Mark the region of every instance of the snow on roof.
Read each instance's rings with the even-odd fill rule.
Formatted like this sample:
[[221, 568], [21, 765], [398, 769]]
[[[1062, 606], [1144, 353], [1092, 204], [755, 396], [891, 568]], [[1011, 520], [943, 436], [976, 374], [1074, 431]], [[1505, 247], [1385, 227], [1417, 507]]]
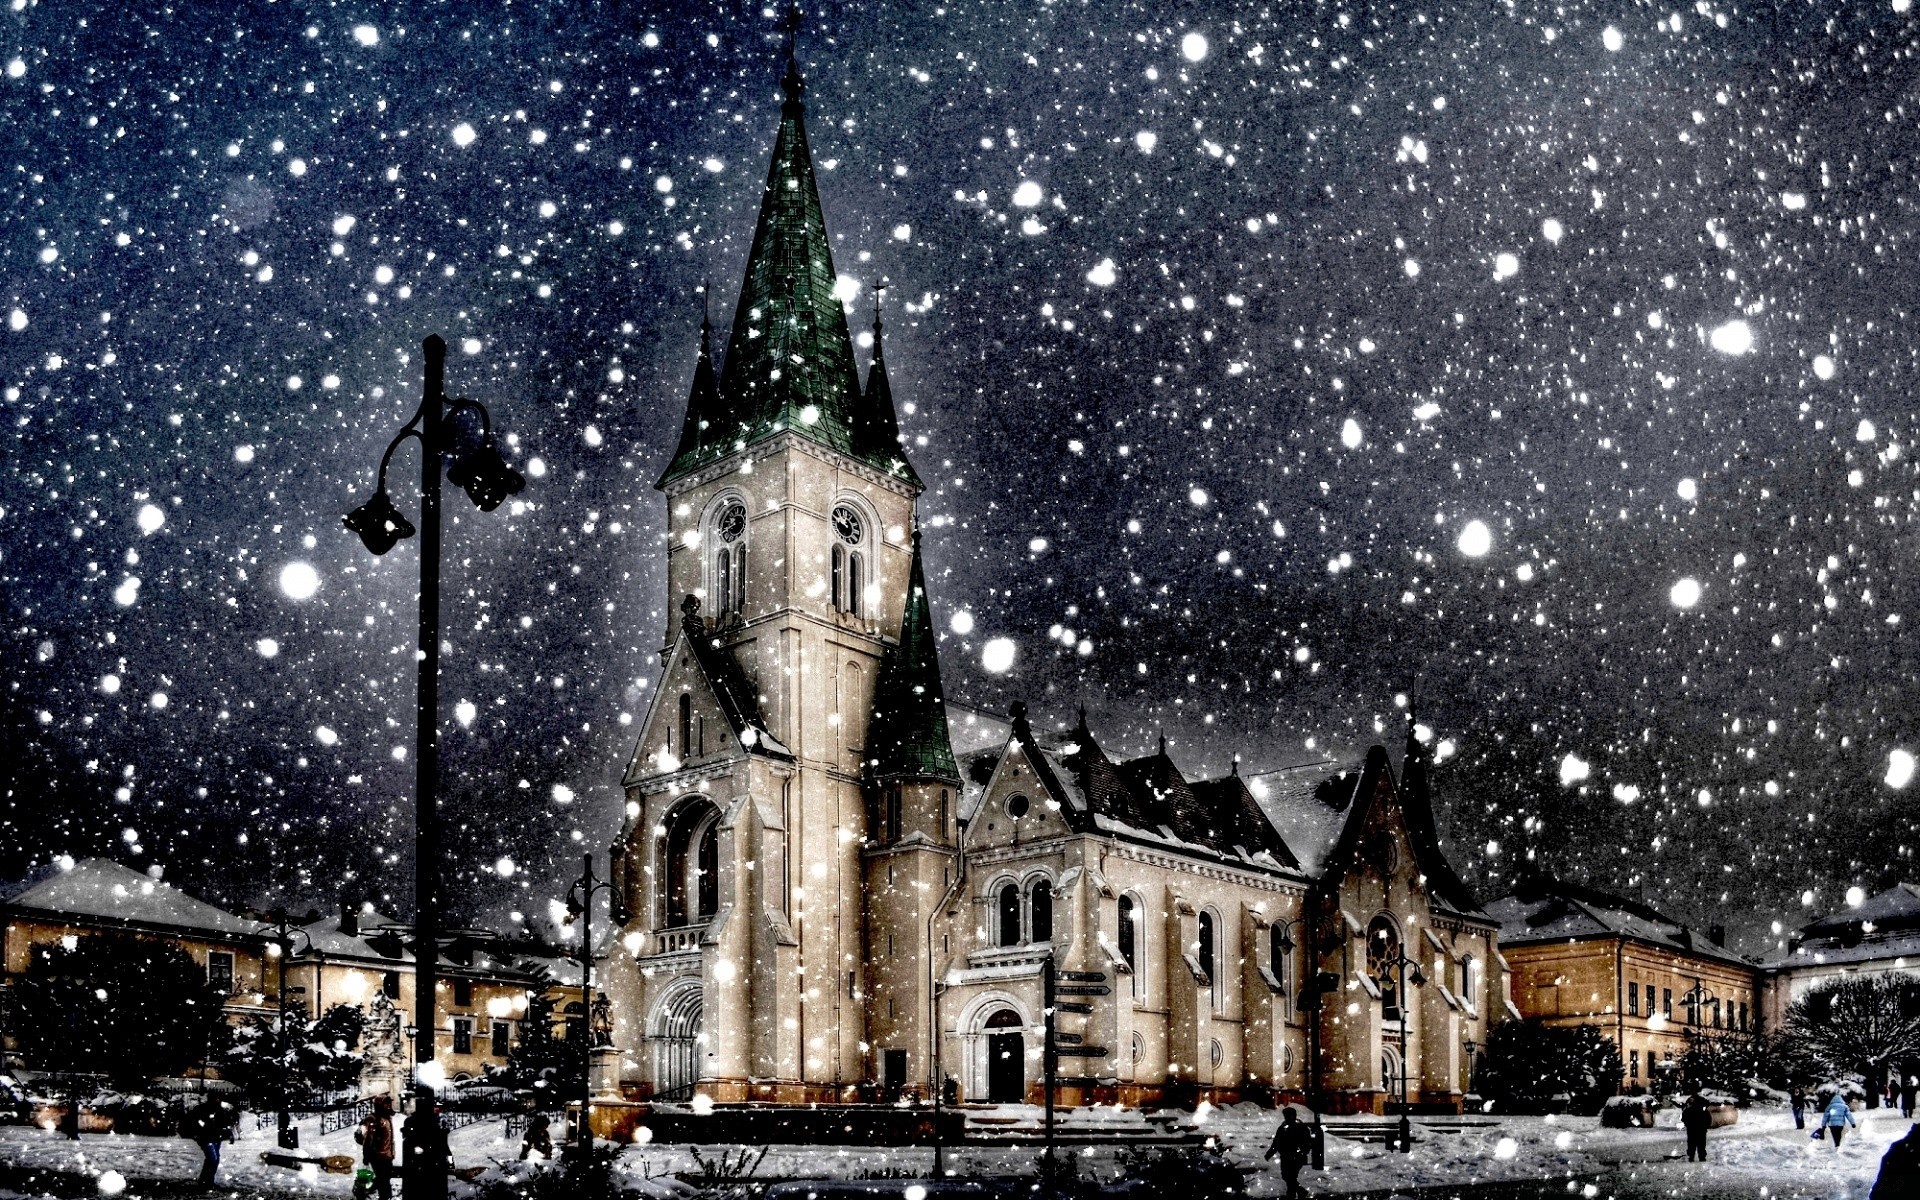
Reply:
[[954, 754], [959, 757], [984, 749], [998, 750], [1004, 744], [1011, 732], [1011, 725], [1008, 719], [997, 714], [956, 702], [950, 699], [946, 702], [949, 737]]
[[1250, 787], [1255, 798], [1307, 874], [1318, 877], [1339, 837], [1352, 806], [1350, 793], [1344, 806], [1335, 808], [1320, 797], [1322, 786], [1349, 770], [1354, 773], [1353, 785], [1357, 785], [1360, 764], [1326, 760], [1265, 772], [1252, 777]]
[[33, 910], [66, 917], [91, 917], [127, 924], [202, 932], [228, 938], [260, 937], [266, 927], [218, 908], [150, 876], [108, 860], [95, 858], [78, 861], [73, 867], [28, 886], [6, 901], [11, 908]]
[[1753, 963], [1645, 904], [1574, 885], [1533, 881], [1485, 906], [1485, 911], [1501, 925], [1499, 943], [1508, 946], [1598, 938], [1623, 937], [1692, 955], [1750, 968]]

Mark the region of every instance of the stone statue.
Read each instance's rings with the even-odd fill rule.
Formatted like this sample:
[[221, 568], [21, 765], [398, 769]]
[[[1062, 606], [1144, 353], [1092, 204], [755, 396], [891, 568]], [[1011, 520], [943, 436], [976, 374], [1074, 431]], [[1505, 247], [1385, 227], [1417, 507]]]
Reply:
[[602, 991], [596, 995], [591, 1007], [589, 1024], [590, 1030], [590, 1045], [594, 1047], [607, 1047], [613, 1045], [613, 1016], [611, 1002], [606, 992]]

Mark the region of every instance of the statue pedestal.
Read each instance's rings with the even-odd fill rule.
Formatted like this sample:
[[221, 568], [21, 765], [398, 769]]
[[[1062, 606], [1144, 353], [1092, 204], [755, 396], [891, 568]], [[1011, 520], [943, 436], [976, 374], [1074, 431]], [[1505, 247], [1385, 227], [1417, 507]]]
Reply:
[[621, 1097], [620, 1082], [620, 1052], [614, 1046], [594, 1046], [589, 1051], [589, 1090], [595, 1098], [617, 1098]]

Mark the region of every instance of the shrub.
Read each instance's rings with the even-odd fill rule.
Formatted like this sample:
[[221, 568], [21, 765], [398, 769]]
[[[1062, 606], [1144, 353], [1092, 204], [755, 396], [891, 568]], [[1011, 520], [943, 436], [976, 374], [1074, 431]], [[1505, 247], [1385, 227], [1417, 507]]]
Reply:
[[1592, 1113], [1615, 1089], [1622, 1074], [1619, 1050], [1597, 1026], [1550, 1026], [1537, 1019], [1508, 1022], [1494, 1028], [1477, 1063], [1476, 1089], [1492, 1103], [1494, 1111], [1539, 1113], [1551, 1111], [1556, 1101], [1576, 1112]]

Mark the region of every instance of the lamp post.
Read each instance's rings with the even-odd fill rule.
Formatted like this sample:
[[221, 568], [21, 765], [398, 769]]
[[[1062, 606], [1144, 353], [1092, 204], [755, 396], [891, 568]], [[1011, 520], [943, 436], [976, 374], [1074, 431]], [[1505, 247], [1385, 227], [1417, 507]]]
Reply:
[[[415, 777], [415, 1023], [421, 1033], [415, 1047], [415, 1082], [424, 1082], [422, 1069], [435, 1057], [435, 994], [439, 931], [437, 875], [440, 835], [437, 808], [439, 757], [437, 702], [440, 640], [438, 602], [441, 541], [441, 483], [443, 459], [454, 459], [445, 476], [463, 489], [481, 511], [490, 511], [525, 487], [525, 479], [502, 460], [493, 441], [490, 414], [481, 404], [465, 398], [450, 399], [444, 394], [445, 341], [436, 334], [424, 339], [424, 376], [421, 403], [391, 441], [381, 459], [374, 497], [345, 516], [344, 524], [374, 555], [383, 555], [417, 530], [388, 498], [386, 470], [396, 450], [409, 437], [419, 442], [421, 453], [421, 522]], [[434, 1155], [420, 1152], [409, 1142], [404, 1169], [407, 1200], [443, 1200], [447, 1192], [443, 1160]], [[479, 438], [462, 437], [456, 419], [477, 413], [481, 427]]]
[[1467, 1074], [1465, 1090], [1471, 1092], [1473, 1088], [1476, 1058], [1479, 1047], [1473, 1037], [1469, 1036], [1463, 1040], [1463, 1047], [1467, 1060]]
[[592, 1001], [592, 972], [594, 958], [592, 940], [592, 906], [595, 893], [603, 890], [609, 893], [612, 908], [611, 915], [617, 924], [625, 919], [617, 890], [612, 879], [597, 877], [594, 872], [593, 854], [589, 851], [584, 857], [583, 873], [570, 887], [567, 900], [568, 919], [580, 922], [581, 947], [578, 959], [582, 968], [583, 1041], [579, 1123], [577, 1127], [577, 1153], [581, 1162], [591, 1162], [592, 1140], [590, 1121], [593, 1051], [600, 1043], [601, 1032], [597, 1027]]
[[272, 912], [277, 934], [274, 944], [278, 966], [278, 1051], [280, 1075], [280, 1085], [278, 1089], [277, 1144], [281, 1149], [296, 1149], [298, 1145], [298, 1131], [292, 1127], [290, 1117], [290, 1092], [292, 1071], [289, 1064], [290, 1040], [287, 1003], [287, 967], [292, 954], [293, 938], [298, 937], [305, 940], [308, 953], [312, 948], [311, 937], [305, 929], [292, 925], [285, 909], [276, 909]]
[[1393, 958], [1382, 960], [1376, 981], [1383, 989], [1394, 981], [1394, 973], [1397, 973], [1396, 1007], [1399, 1011], [1400, 1037], [1400, 1075], [1399, 1086], [1401, 1111], [1398, 1135], [1400, 1153], [1409, 1154], [1411, 1150], [1411, 1127], [1408, 1092], [1407, 988], [1411, 968], [1411, 981], [1414, 986], [1424, 986], [1425, 980], [1417, 962], [1406, 955], [1402, 947], [1395, 945]]

